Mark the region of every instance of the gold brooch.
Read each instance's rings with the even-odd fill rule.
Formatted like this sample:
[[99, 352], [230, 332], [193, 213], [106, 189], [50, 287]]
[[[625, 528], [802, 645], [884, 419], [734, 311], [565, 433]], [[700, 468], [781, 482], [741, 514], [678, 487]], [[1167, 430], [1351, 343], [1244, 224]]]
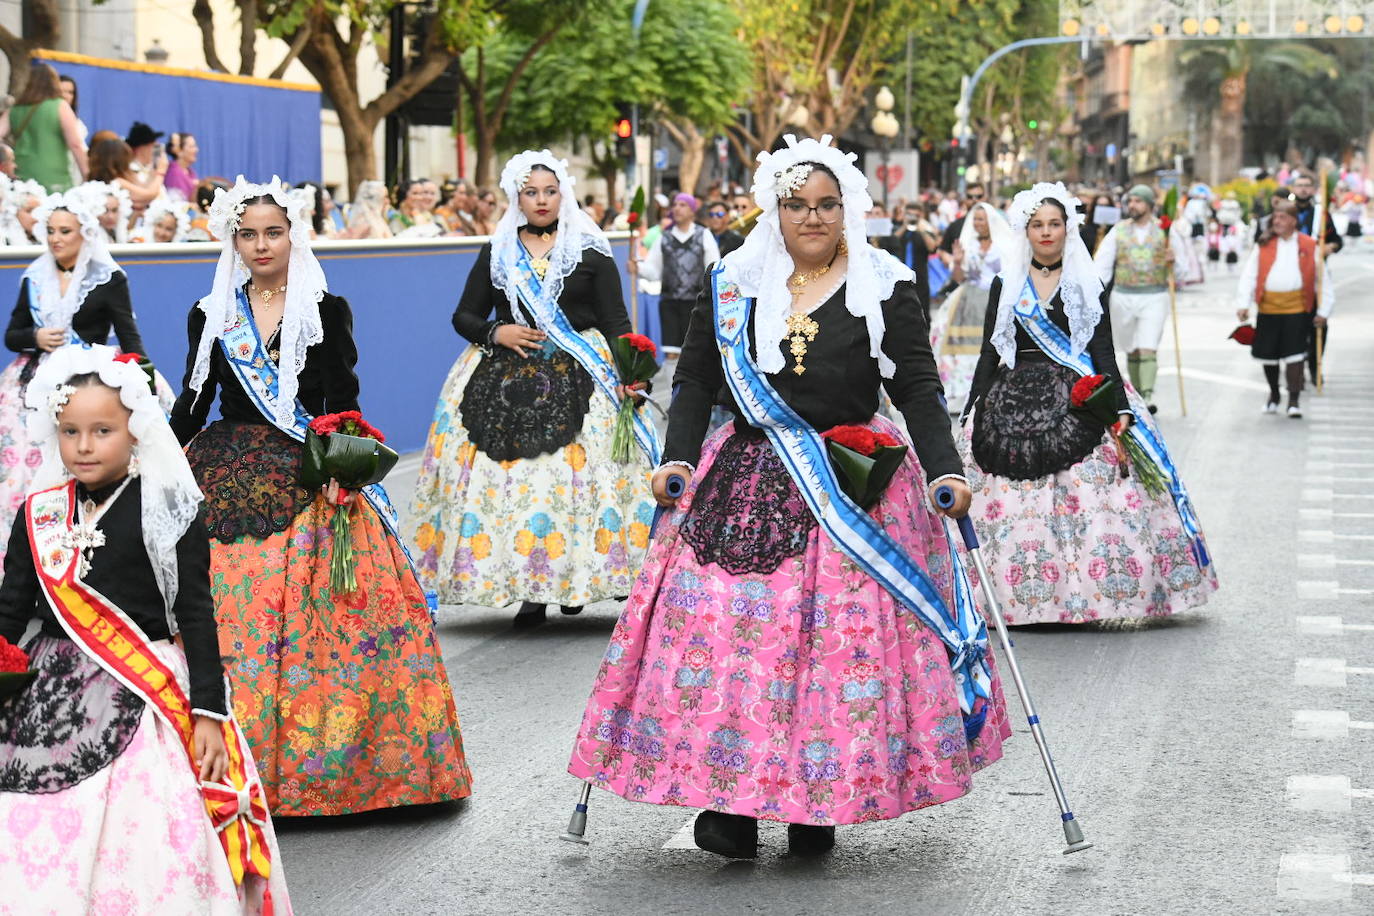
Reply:
[[806, 314], [792, 313], [786, 320], [787, 331], [790, 338], [790, 351], [796, 362], [792, 371], [799, 376], [806, 371], [802, 361], [807, 353], [807, 343], [814, 342], [819, 330], [819, 324]]

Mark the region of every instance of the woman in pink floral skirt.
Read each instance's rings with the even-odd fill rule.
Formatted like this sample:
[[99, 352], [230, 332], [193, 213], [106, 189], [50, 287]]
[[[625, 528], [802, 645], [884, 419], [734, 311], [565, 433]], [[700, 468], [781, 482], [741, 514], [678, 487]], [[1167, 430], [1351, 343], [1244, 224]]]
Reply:
[[[1161, 435], [1143, 401], [1122, 378], [1113, 348], [1109, 314], [1102, 306], [1103, 290], [1079, 231], [1078, 201], [1059, 183], [1042, 183], [1015, 196], [1007, 217], [1019, 235], [989, 293], [982, 348], [965, 414], [961, 449], [975, 495], [973, 516], [1007, 623], [1077, 623], [1100, 619], [1163, 616], [1203, 604], [1218, 582], [1192, 502]], [[1115, 387], [1114, 405], [1119, 418], [1113, 430], [1072, 407], [1072, 391], [1080, 379], [1099, 376]]]
[[[678, 477], [687, 490], [664, 518], [602, 664], [572, 753], [571, 774], [631, 800], [704, 809], [694, 825], [697, 846], [728, 857], [756, 856], [759, 819], [785, 822], [794, 855], [831, 849], [836, 825], [889, 819], [969, 793], [975, 771], [1000, 758], [1009, 731], [999, 682], [987, 653], [986, 634], [931, 493], [948, 485], [956, 499], [947, 516], [963, 515], [970, 497], [940, 398], [940, 384], [910, 270], [864, 240], [864, 215], [871, 206], [866, 181], [848, 156], [822, 140], [787, 138], [787, 148], [762, 156], [752, 192], [763, 213], [747, 242], [716, 265], [693, 315], [677, 371], [663, 464], [653, 478], [659, 505], [673, 506], [668, 483]], [[837, 488], [820, 431], [858, 425], [857, 438], [900, 432], [875, 413], [883, 385], [915, 436], [914, 447], [868, 512]], [[906, 572], [880, 585], [869, 562], [878, 553]], [[718, 400], [735, 418], [708, 437], [711, 408]]]

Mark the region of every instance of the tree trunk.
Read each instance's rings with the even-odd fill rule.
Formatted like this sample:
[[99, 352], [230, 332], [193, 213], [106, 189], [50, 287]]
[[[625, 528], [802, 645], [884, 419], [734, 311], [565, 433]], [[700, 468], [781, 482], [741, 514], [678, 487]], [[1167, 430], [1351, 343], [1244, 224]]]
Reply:
[[10, 65], [9, 94], [17, 96], [22, 92], [27, 82], [33, 50], [55, 46], [60, 36], [60, 21], [56, 0], [30, 0], [29, 9], [31, 30], [28, 34], [21, 37], [0, 26], [0, 49], [6, 56]]
[[344, 139], [344, 145], [348, 179], [349, 198], [352, 199], [362, 181], [377, 178], [378, 172], [374, 142], [377, 123], [359, 114], [338, 109], [340, 124]]
[[473, 173], [473, 179], [477, 186], [489, 188], [494, 187], [495, 144], [493, 136], [484, 123], [474, 120], [473, 136], [475, 151], [475, 165]]
[[1214, 157], [1211, 166], [1211, 181], [1213, 185], [1229, 181], [1237, 175], [1243, 163], [1243, 146], [1244, 110], [1247, 87], [1247, 72], [1227, 76], [1221, 84], [1220, 105], [1212, 124]]

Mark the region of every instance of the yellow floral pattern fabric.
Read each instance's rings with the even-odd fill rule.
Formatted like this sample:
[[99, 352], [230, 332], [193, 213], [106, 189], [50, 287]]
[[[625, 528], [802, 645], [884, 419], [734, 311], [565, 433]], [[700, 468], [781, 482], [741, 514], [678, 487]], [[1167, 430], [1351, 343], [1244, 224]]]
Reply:
[[[443, 603], [502, 607], [521, 600], [575, 606], [627, 595], [646, 554], [654, 512], [648, 460], [637, 450], [630, 464], [616, 463], [610, 454], [617, 409], [599, 392], [593, 393], [582, 428], [575, 440], [555, 453], [509, 461], [495, 461], [473, 446], [458, 409], [466, 386], [484, 356], [472, 347], [454, 364], [439, 398], [409, 516], [419, 572]], [[609, 350], [598, 331], [582, 332], [609, 359]]]

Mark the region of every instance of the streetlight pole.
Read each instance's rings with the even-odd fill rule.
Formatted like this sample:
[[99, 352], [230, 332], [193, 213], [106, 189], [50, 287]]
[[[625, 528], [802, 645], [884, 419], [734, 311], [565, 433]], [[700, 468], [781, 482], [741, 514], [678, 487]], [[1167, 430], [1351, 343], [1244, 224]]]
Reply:
[[870, 126], [878, 141], [882, 166], [879, 178], [882, 185], [882, 200], [885, 211], [889, 204], [890, 174], [890, 149], [892, 142], [899, 134], [901, 127], [892, 110], [895, 104], [895, 98], [889, 87], [884, 86], [875, 94], [874, 103], [876, 110], [871, 122]]

